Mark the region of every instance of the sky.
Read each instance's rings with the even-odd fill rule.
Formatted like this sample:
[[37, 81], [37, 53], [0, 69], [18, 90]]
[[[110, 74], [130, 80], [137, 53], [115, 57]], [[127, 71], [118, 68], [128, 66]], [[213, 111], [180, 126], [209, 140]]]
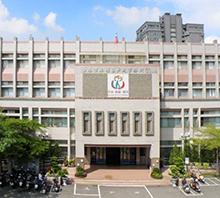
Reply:
[[182, 14], [183, 23], [195, 23], [204, 24], [205, 40], [206, 43], [212, 43], [215, 38], [220, 44], [220, 0], [119, 0], [45, 0], [0, 0], [0, 36], [5, 40], [13, 40], [15, 36], [20, 40], [28, 40], [30, 35], [34, 36], [34, 40], [45, 40], [45, 37], [49, 37], [49, 40], [58, 40], [62, 37], [66, 40], [74, 41], [78, 35], [81, 41], [98, 41], [101, 36], [103, 41], [113, 41], [117, 32], [119, 41], [125, 38], [125, 41], [135, 41], [136, 37], [136, 30], [146, 21], [159, 21], [159, 17], [165, 13], [169, 13], [174, 15], [178, 13]]

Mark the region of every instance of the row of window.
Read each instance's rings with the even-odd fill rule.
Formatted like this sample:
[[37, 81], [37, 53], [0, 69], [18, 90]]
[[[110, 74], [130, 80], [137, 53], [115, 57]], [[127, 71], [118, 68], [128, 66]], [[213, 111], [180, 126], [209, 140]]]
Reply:
[[[60, 88], [48, 88], [48, 97], [60, 97], [61, 95], [61, 93]], [[33, 97], [46, 97], [45, 88], [33, 88]], [[17, 88], [16, 91], [16, 97], [28, 97], [29, 95], [29, 93], [28, 88]], [[75, 95], [75, 88], [64, 88], [63, 91], [63, 97], [74, 97]], [[12, 97], [13, 95], [13, 88], [2, 88], [2, 92], [1, 96], [4, 97]]]
[[[117, 136], [117, 112], [107, 112], [107, 123], [105, 123], [104, 116], [104, 112], [100, 111], [102, 112], [94, 112], [94, 117], [95, 135], [98, 136], [104, 136], [105, 134], [105, 124], [107, 124], [107, 134], [110, 136]], [[132, 132], [134, 136], [141, 136], [142, 134], [142, 119], [143, 119], [144, 123], [144, 127], [145, 133], [146, 136], [150, 135], [154, 135], [154, 116], [153, 112], [145, 112], [143, 116], [144, 118], [142, 118], [142, 114], [141, 112], [133, 112], [132, 115]], [[120, 124], [119, 122], [120, 130], [120, 135], [123, 136], [129, 136], [130, 134], [130, 113], [128, 112], [121, 112], [119, 113], [120, 119]], [[82, 131], [83, 135], [87, 135], [91, 136], [92, 134], [92, 114], [89, 110], [88, 112], [83, 112], [83, 121], [82, 119], [83, 125], [82, 123], [83, 128]]]
[[[203, 97], [203, 91], [204, 90], [196, 88], [198, 89], [192, 89], [192, 97]], [[164, 91], [164, 97], [174, 97], [175, 93], [175, 89], [169, 89], [165, 88]], [[178, 97], [188, 97], [188, 91], [190, 90], [186, 89], [178, 89]], [[214, 89], [209, 89], [211, 88], [207, 89], [206, 90], [206, 97], [215, 97], [216, 95], [216, 90]], [[220, 98], [220, 93], [219, 96]]]
[[[29, 68], [29, 61], [27, 60], [17, 60], [16, 64], [16, 68]], [[60, 60], [49, 60], [48, 63], [48, 68], [60, 68], [61, 64]], [[45, 64], [45, 60], [34, 60], [33, 63], [33, 68], [45, 68], [46, 62]], [[63, 67], [66, 68], [74, 68], [75, 66], [75, 60], [64, 60], [63, 63]], [[13, 60], [2, 60], [2, 68], [13, 68]]]

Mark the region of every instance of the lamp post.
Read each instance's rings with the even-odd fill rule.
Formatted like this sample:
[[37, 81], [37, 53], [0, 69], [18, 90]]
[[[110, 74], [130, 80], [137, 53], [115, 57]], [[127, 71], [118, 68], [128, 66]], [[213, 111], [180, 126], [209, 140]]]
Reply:
[[185, 162], [187, 171], [188, 171], [189, 157], [187, 157], [188, 153], [187, 155], [187, 149], [188, 151], [187, 146], [187, 138], [191, 137], [190, 136], [190, 133], [183, 133], [185, 134], [181, 134], [181, 138], [184, 139], [184, 149], [183, 149], [185, 153]]

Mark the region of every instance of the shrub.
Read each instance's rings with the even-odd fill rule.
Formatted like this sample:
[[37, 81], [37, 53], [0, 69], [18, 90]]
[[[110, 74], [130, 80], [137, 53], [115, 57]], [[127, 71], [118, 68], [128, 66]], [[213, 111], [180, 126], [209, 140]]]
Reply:
[[60, 177], [67, 177], [65, 176], [70, 174], [69, 173], [66, 169], [61, 169], [63, 170], [59, 170], [57, 173], [57, 176]]
[[158, 173], [159, 173], [159, 168], [155, 167], [154, 169], [153, 167], [153, 172]]
[[201, 163], [195, 162], [195, 166], [198, 168], [202, 167], [201, 166]]
[[78, 172], [78, 176], [83, 176], [83, 170], [79, 170]]
[[156, 179], [162, 179], [163, 177], [163, 175], [161, 173], [157, 172], [152, 172], [152, 177]]
[[84, 169], [80, 166], [77, 167], [77, 172], [82, 171], [82, 173]]
[[75, 159], [74, 158], [69, 160], [69, 164], [70, 166], [74, 166], [75, 164]]
[[206, 169], [210, 168], [209, 167], [209, 163], [203, 163], [203, 167]]

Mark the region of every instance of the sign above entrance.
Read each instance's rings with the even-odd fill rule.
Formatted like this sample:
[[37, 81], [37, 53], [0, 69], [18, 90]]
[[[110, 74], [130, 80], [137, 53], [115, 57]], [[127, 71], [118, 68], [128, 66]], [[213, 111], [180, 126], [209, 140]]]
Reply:
[[127, 74], [108, 74], [108, 97], [129, 97], [129, 75]]

